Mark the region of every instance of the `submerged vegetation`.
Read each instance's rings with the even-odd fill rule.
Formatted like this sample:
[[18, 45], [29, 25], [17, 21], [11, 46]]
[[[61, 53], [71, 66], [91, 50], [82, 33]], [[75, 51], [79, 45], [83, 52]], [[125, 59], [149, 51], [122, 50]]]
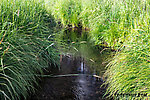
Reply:
[[[116, 51], [116, 53], [112, 60], [107, 66], [107, 71], [105, 72], [106, 82], [108, 86], [107, 93], [112, 96], [116, 99], [150, 99], [150, 28], [149, 30], [150, 24], [150, 0], [85, 0], [63, 0], [0, 0], [0, 13], [1, 11], [0, 20], [0, 61], [0, 99], [16, 100], [22, 98], [26, 99], [26, 98], [30, 91], [34, 91], [34, 85], [37, 84], [38, 75], [42, 74], [43, 70], [49, 66], [58, 64], [58, 53], [54, 47], [53, 36], [53, 30], [56, 25], [55, 20], [58, 23], [63, 25], [63, 27], [70, 27], [74, 28], [79, 27], [86, 30], [86, 29], [90, 30], [88, 34], [93, 43], [98, 46], [108, 47]], [[74, 37], [72, 41], [76, 41]]]

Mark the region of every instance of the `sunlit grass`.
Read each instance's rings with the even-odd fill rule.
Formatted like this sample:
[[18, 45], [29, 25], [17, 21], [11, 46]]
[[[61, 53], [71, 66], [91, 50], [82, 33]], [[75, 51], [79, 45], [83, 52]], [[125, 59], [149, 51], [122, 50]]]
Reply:
[[[126, 46], [125, 49], [116, 54], [112, 61], [109, 63], [107, 71], [105, 73], [106, 76], [104, 77], [107, 77], [106, 83], [108, 84], [108, 90], [107, 92], [111, 95], [117, 97], [115, 98], [137, 99], [143, 99], [143, 100], [147, 98], [147, 100], [149, 95], [150, 97], [150, 54], [149, 56], [150, 52], [150, 35], [146, 34], [148, 33], [143, 33], [143, 31], [140, 35], [139, 32], [136, 32], [136, 33], [128, 39], [126, 41], [124, 45]], [[122, 96], [124, 95], [118, 95], [120, 94], [128, 94], [123, 97]], [[137, 95], [139, 94], [141, 94], [141, 95]], [[145, 96], [142, 95], [144, 95], [145, 93]], [[134, 95], [135, 93], [136, 95]]]
[[65, 27], [69, 25], [72, 25], [72, 27], [78, 26], [79, 22], [80, 22], [79, 17], [78, 17], [81, 11], [81, 1], [79, 0], [56, 0], [54, 1], [52, 0], [50, 4], [50, 6], [52, 2], [54, 4], [47, 10], [51, 10], [52, 13], [57, 20], [58, 21], [62, 23]]

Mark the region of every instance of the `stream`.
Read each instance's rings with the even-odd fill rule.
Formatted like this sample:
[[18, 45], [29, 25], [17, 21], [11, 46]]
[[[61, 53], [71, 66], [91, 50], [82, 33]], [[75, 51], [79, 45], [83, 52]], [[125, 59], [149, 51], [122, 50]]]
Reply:
[[104, 86], [100, 86], [104, 83], [103, 80], [103, 75], [105, 71], [105, 67], [112, 55], [111, 50], [107, 49], [95, 47], [94, 44], [90, 43], [87, 36], [88, 32], [82, 32], [82, 34], [78, 34], [78, 32], [74, 31], [68, 31], [64, 30], [59, 33], [56, 37], [57, 45], [59, 49], [60, 52], [61, 50], [60, 59], [60, 68], [59, 70], [54, 68], [53, 75], [50, 77], [44, 77], [40, 83], [40, 87], [35, 94], [33, 94], [29, 100], [111, 100], [102, 96], [106, 93], [106, 88]]

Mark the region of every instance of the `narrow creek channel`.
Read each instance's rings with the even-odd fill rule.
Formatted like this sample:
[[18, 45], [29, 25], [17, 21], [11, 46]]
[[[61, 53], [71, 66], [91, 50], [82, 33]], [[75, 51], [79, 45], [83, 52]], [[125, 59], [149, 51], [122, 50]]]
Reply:
[[103, 75], [105, 71], [105, 67], [108, 61], [112, 54], [111, 55], [111, 50], [108, 49], [104, 50], [105, 49], [95, 47], [93, 44], [88, 41], [87, 32], [82, 32], [82, 34], [78, 34], [78, 32], [74, 31], [68, 31], [65, 30], [60, 32], [57, 36], [56, 40], [58, 44], [58, 48], [61, 52], [60, 59], [60, 69], [53, 72], [53, 76], [49, 77], [44, 77], [42, 81], [41, 80], [41, 85], [37, 92], [33, 95], [31, 97], [29, 100], [111, 100], [106, 98], [102, 96], [104, 95], [106, 90], [105, 87], [100, 87], [103, 83]]

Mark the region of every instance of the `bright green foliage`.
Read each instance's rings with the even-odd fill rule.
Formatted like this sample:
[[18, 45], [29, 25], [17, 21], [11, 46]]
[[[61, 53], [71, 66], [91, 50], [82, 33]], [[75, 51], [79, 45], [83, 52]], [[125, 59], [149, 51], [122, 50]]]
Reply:
[[[108, 88], [107, 93], [110, 93], [110, 95], [114, 96], [121, 99], [121, 98], [128, 99], [141, 99], [143, 100], [150, 96], [150, 36], [148, 33], [148, 32], [140, 30], [137, 31], [133, 30], [135, 32], [124, 42], [125, 49], [116, 54], [113, 60], [109, 63], [107, 71], [105, 73], [106, 76], [104, 77], [107, 77], [106, 84], [108, 84]], [[123, 97], [122, 96], [124, 95], [118, 95], [120, 94], [128, 94]], [[147, 94], [144, 96], [142, 95]]]
[[80, 22], [79, 17], [78, 17], [81, 11], [81, 4], [80, 0], [56, 0], [52, 3], [54, 4], [51, 9], [52, 9], [51, 11], [55, 18], [58, 19], [58, 22], [59, 20], [62, 24], [67, 26], [68, 25], [72, 25], [72, 27], [77, 26], [78, 26], [79, 22]]
[[[149, 16], [149, 5], [148, 1], [142, 0], [144, 1], [138, 0], [89, 0], [89, 2], [83, 2], [82, 12], [81, 12], [80, 16], [83, 26], [88, 27], [91, 29], [91, 35], [97, 46], [98, 45], [102, 45], [112, 47], [117, 49], [120, 45], [121, 46], [125, 39], [128, 34], [130, 34], [131, 29], [131, 25], [132, 25], [134, 20], [138, 20], [142, 21], [146, 19], [147, 21], [149, 17], [148, 14]], [[108, 45], [103, 45], [106, 44]]]
[[56, 65], [58, 61], [58, 56], [55, 49], [53, 47], [54, 43], [52, 42], [52, 38], [50, 37], [52, 30], [53, 26], [56, 24], [52, 22], [53, 18], [47, 12], [45, 9], [45, 5], [41, 2], [39, 2], [32, 0], [0, 0], [0, 54], [0, 99], [3, 100], [17, 100], [21, 99], [21, 96], [26, 99], [27, 95], [32, 91], [32, 92], [35, 90], [34, 87], [37, 83], [38, 78], [37, 75], [41, 75], [44, 68], [46, 68], [52, 64], [52, 65]]
[[66, 26], [69, 24], [73, 26], [77, 26], [80, 22], [84, 28], [90, 28], [91, 30], [90, 32], [93, 40], [95, 41], [96, 45], [99, 45], [111, 47], [116, 49], [120, 46], [121, 46], [125, 39], [128, 34], [130, 34], [131, 29], [131, 25], [132, 25], [134, 20], [138, 20], [140, 19], [141, 21], [148, 18], [149, 16], [149, 1], [147, 0], [98, 0], [87, 0], [85, 3], [85, 0], [54, 0], [56, 1], [50, 0], [51, 7], [51, 11], [55, 17], [58, 21], [62, 22], [63, 25]]

